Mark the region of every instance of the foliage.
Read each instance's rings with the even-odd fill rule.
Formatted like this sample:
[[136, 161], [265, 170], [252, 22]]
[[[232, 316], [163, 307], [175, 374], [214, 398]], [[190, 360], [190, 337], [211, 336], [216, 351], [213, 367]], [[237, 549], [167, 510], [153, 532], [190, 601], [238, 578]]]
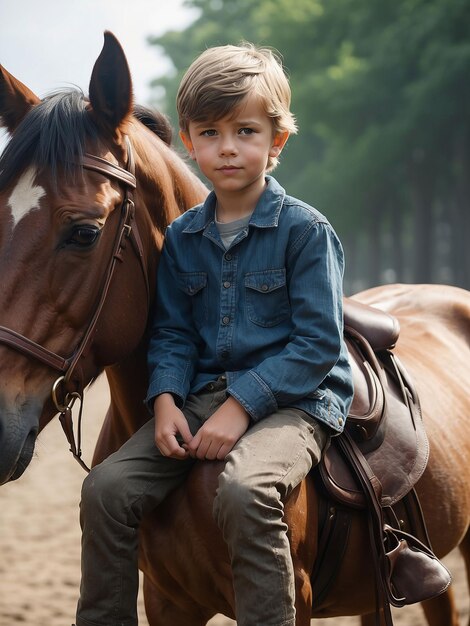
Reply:
[[[206, 47], [246, 40], [276, 48], [282, 53], [293, 91], [293, 109], [300, 125], [299, 135], [290, 139], [277, 175], [290, 192], [316, 205], [330, 217], [351, 253], [349, 283], [366, 284], [381, 278], [380, 272], [392, 264], [397, 279], [434, 281], [444, 279], [470, 288], [470, 255], [463, 234], [470, 235], [468, 166], [470, 162], [470, 80], [470, 1], [462, 0], [295, 0], [187, 0], [187, 5], [199, 9], [199, 17], [182, 32], [173, 31], [151, 39], [151, 43], [162, 48], [175, 67], [174, 75], [157, 78], [154, 85], [165, 88], [163, 105], [176, 123], [173, 103], [181, 76], [193, 59]], [[397, 252], [385, 260], [384, 250], [393, 233]], [[353, 263], [361, 257], [363, 267], [377, 270], [361, 277]], [[444, 242], [442, 232], [450, 233]]]

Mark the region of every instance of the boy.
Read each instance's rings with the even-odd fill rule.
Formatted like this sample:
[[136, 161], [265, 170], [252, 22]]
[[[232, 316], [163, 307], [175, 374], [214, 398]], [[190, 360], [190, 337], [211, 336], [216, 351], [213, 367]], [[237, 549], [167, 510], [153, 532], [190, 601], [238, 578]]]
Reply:
[[319, 460], [330, 436], [342, 430], [352, 396], [351, 374], [342, 335], [342, 247], [327, 220], [312, 207], [289, 196], [267, 172], [275, 166], [290, 133], [297, 131], [290, 109], [290, 88], [280, 63], [271, 51], [248, 45], [207, 49], [189, 68], [180, 86], [177, 102], [182, 142], [214, 188], [205, 202], [179, 217], [167, 230], [165, 246], [159, 266], [157, 308], [149, 350], [150, 380], [147, 401], [155, 416], [116, 453], [92, 471], [85, 482], [82, 497], [83, 555], [83, 580], [76, 626], [136, 625], [137, 565], [137, 528], [144, 513], [154, 507], [183, 480], [195, 460], [226, 459], [214, 504], [214, 515], [230, 551], [238, 626], [295, 626], [294, 577], [283, 513], [283, 500]]

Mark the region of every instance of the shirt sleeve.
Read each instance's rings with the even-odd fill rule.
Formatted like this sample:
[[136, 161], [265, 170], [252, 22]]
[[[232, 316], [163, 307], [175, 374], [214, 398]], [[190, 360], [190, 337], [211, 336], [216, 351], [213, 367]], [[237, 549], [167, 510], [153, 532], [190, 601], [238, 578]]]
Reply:
[[293, 245], [286, 262], [288, 290], [291, 307], [293, 328], [288, 342], [281, 352], [269, 357], [234, 381], [227, 392], [238, 400], [255, 422], [283, 407], [313, 394], [336, 363], [340, 355], [343, 338], [343, 313], [342, 309], [344, 258], [340, 242], [329, 224], [322, 222], [312, 222]]
[[197, 361], [199, 337], [192, 320], [191, 302], [187, 295], [179, 288], [178, 273], [172, 250], [171, 238], [168, 230], [159, 264], [157, 279], [157, 291], [155, 315], [150, 338], [148, 352], [149, 385], [145, 403], [151, 412], [153, 412], [153, 400], [157, 395], [167, 392], [172, 393], [178, 406], [182, 407], [189, 392], [190, 383], [195, 373], [195, 365]]

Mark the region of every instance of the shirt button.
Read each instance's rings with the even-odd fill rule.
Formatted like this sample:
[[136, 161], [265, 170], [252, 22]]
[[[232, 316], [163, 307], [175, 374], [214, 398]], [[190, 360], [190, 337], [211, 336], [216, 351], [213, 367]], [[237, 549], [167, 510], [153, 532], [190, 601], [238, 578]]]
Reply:
[[224, 256], [227, 261], [233, 260], [232, 259], [232, 255], [230, 253], [226, 253]]
[[268, 291], [268, 285], [266, 284], [264, 284], [261, 286], [261, 290], [265, 292]]
[[232, 284], [228, 281], [225, 281], [223, 284], [224, 288], [229, 288], [231, 285]]
[[228, 325], [230, 321], [230, 318], [228, 316], [224, 316], [222, 319], [222, 323], [225, 325]]
[[343, 418], [340, 417], [338, 420], [339, 425], [342, 426], [343, 422]]

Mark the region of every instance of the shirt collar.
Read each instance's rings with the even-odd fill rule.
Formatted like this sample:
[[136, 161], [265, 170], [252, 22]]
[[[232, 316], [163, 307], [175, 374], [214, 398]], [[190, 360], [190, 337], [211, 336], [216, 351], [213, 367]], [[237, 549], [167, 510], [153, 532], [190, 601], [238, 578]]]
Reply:
[[[277, 181], [272, 176], [266, 176], [267, 185], [260, 198], [250, 219], [249, 225], [261, 228], [277, 227], [281, 210], [285, 196], [285, 191]], [[212, 190], [207, 197], [204, 203], [196, 207], [194, 217], [183, 232], [188, 233], [194, 233], [206, 229], [215, 219], [215, 214], [216, 198], [215, 194]]]

